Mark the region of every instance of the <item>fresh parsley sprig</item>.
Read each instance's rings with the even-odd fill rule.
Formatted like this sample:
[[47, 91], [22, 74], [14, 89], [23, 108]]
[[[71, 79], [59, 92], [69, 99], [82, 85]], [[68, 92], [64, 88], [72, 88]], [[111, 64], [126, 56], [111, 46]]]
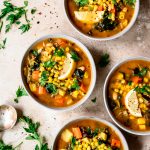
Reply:
[[14, 100], [17, 104], [19, 102], [19, 98], [23, 96], [28, 96], [28, 95], [24, 88], [20, 86], [19, 86], [16, 92], [16, 98]]
[[28, 127], [24, 127], [24, 129], [28, 134], [29, 135], [25, 138], [28, 140], [34, 140], [38, 142], [39, 143], [35, 146], [35, 150], [51, 150], [48, 148], [48, 144], [45, 142], [44, 141], [44, 137], [41, 137], [39, 133], [38, 132], [38, 131], [40, 124], [41, 123], [37, 122], [34, 123], [31, 118], [30, 118], [26, 116], [22, 116], [24, 117], [20, 118], [20, 121], [25, 123], [27, 126]]
[[106, 67], [109, 63], [110, 61], [109, 57], [110, 59], [110, 57], [108, 53], [104, 53], [104, 55], [103, 53], [100, 59], [99, 66], [102, 68]]

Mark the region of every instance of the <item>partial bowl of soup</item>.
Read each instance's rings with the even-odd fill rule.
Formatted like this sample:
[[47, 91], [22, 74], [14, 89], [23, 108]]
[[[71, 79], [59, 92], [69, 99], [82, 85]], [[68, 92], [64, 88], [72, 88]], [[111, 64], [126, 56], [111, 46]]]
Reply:
[[139, 9], [139, 0], [64, 0], [65, 10], [66, 15], [73, 27], [83, 35], [90, 38], [90, 39], [101, 40], [111, 40], [119, 37], [126, 33], [134, 24], [138, 15]]
[[112, 124], [105, 120], [94, 117], [80, 117], [80, 118], [73, 120], [68, 123], [63, 127], [62, 128], [57, 135], [54, 141], [53, 148], [53, 150], [129, 150], [128, 145], [124, 137], [120, 131]]
[[104, 99], [107, 110], [109, 114], [113, 120], [119, 127], [128, 132], [133, 134], [140, 135], [150, 135], [150, 60], [149, 58], [141, 57], [136, 57], [138, 58], [133, 58], [127, 59], [121, 62], [114, 67], [113, 68], [108, 75], [105, 82], [104, 89]]
[[24, 85], [28, 93], [38, 102], [49, 108], [57, 110], [69, 110], [77, 107], [87, 100], [94, 88], [96, 79], [96, 73], [95, 64], [93, 59], [89, 51], [82, 43], [75, 39], [71, 37], [64, 35], [50, 35], [45, 37], [41, 38], [32, 44], [28, 49], [23, 58], [21, 68], [21, 74]]

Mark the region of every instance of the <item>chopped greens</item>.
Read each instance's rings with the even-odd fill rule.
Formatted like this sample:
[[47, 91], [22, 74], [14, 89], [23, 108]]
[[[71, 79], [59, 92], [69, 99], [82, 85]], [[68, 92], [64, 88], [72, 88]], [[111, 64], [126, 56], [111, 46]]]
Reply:
[[1, 32], [3, 25], [3, 20], [0, 25], [0, 32]]
[[28, 95], [24, 88], [20, 86], [19, 86], [16, 92], [16, 98], [14, 100], [17, 104], [19, 102], [19, 98], [23, 96], [28, 96]]
[[75, 3], [80, 6], [84, 6], [88, 4], [89, 0], [75, 0]]
[[146, 68], [142, 68], [141, 71], [139, 68], [135, 68], [134, 70], [134, 74], [135, 76], [144, 77], [147, 73], [147, 72], [149, 69], [145, 67]]
[[60, 57], [65, 55], [64, 49], [62, 48], [58, 49], [57, 47], [54, 53], [54, 55], [56, 55]]
[[80, 60], [80, 58], [77, 53], [76, 51], [71, 51], [71, 58], [76, 62]]
[[74, 137], [72, 137], [71, 142], [71, 146], [72, 150], [73, 150], [76, 142], [76, 138]]
[[39, 55], [38, 51], [36, 50], [31, 50], [31, 53], [36, 57], [40, 56]]
[[95, 96], [95, 98], [90, 100], [94, 103], [96, 103], [97, 99]]
[[44, 137], [41, 137], [39, 133], [38, 134], [38, 129], [40, 125], [40, 123], [38, 122], [34, 123], [31, 118], [24, 116], [21, 118], [20, 117], [20, 121], [25, 123], [27, 125], [27, 129], [25, 126], [24, 129], [28, 134], [29, 135], [25, 138], [28, 140], [34, 140], [38, 142], [39, 143], [35, 146], [35, 150], [51, 150], [48, 148], [48, 144], [44, 142]]
[[51, 60], [50, 60], [46, 62], [44, 62], [44, 67], [49, 68], [49, 67], [52, 68], [55, 66], [56, 62], [55, 62]]
[[80, 88], [79, 83], [77, 79], [75, 79], [74, 82], [71, 87], [72, 90], [79, 90]]
[[143, 94], [150, 95], [150, 86], [146, 85], [140, 88], [138, 85], [134, 90], [137, 92]]
[[55, 85], [51, 83], [49, 83], [46, 85], [46, 89], [48, 93], [55, 94], [57, 93], [57, 89]]
[[135, 6], [136, 0], [123, 0], [124, 3], [131, 6]]
[[43, 86], [45, 86], [46, 82], [48, 79], [49, 72], [47, 71], [43, 71], [41, 75], [40, 81], [40, 85]]
[[108, 53], [104, 53], [104, 55], [103, 53], [100, 59], [99, 66], [103, 68], [104, 67], [106, 67], [109, 63], [110, 62], [109, 57], [110, 57]]
[[0, 49], [5, 49], [5, 45], [6, 45], [7, 38], [5, 38], [2, 42], [1, 44], [0, 42]]
[[34, 8], [32, 9], [31, 10], [31, 14], [35, 14], [35, 13], [37, 10], [38, 9]]
[[18, 28], [22, 30], [22, 33], [24, 33], [28, 31], [31, 27], [29, 23], [25, 24], [23, 24]]

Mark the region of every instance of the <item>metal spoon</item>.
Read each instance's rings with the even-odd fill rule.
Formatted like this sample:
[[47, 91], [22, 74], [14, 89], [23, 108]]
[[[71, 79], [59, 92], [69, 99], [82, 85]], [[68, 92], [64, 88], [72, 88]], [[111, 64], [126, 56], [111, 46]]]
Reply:
[[0, 131], [6, 130], [11, 128], [15, 125], [17, 118], [17, 113], [15, 108], [9, 105], [1, 105], [0, 108]]

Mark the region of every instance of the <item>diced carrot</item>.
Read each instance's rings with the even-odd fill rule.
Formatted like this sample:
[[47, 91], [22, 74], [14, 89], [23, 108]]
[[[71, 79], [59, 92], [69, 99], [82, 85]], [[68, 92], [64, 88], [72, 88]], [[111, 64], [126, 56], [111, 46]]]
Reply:
[[60, 97], [62, 96], [57, 97], [56, 95], [55, 100], [55, 105], [58, 106], [62, 106], [64, 103], [66, 99], [64, 98], [66, 97]]
[[98, 11], [103, 11], [103, 6], [98, 6]]
[[64, 39], [57, 39], [56, 42], [59, 46], [64, 47], [65, 47], [67, 43], [66, 42]]
[[41, 95], [43, 95], [47, 93], [45, 87], [39, 86], [38, 90], [38, 94]]
[[115, 147], [120, 148], [121, 144], [122, 143], [118, 140], [114, 139], [112, 139], [111, 144], [112, 147]]
[[39, 79], [39, 71], [37, 70], [38, 71], [33, 71], [32, 75], [32, 79], [36, 81], [40, 80]]
[[111, 8], [111, 13], [115, 13], [116, 11], [114, 7], [112, 10]]
[[139, 76], [135, 76], [131, 78], [133, 79], [132, 80], [135, 84], [140, 83], [142, 82], [142, 78], [138, 77]]
[[87, 90], [86, 86], [82, 83], [80, 87], [81, 90], [85, 93]]
[[78, 139], [82, 138], [82, 134], [79, 127], [75, 127], [77, 128], [72, 128], [72, 130], [74, 137], [76, 137]]

